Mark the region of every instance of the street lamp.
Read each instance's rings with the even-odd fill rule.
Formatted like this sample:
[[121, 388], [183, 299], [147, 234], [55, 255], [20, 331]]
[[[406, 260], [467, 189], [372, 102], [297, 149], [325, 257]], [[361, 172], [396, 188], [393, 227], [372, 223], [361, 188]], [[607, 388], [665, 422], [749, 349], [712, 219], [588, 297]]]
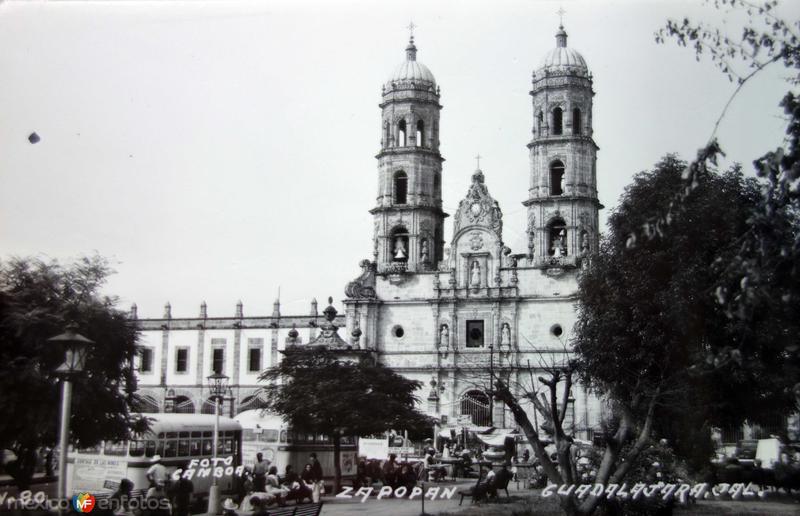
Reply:
[[[213, 438], [212, 463], [212, 471], [216, 470], [218, 452], [219, 432], [219, 421], [221, 406], [223, 398], [227, 391], [229, 377], [219, 372], [215, 373], [207, 377], [210, 387], [211, 397], [215, 403], [215, 420]], [[216, 475], [212, 475], [212, 486], [210, 487], [208, 505], [208, 514], [215, 515], [219, 513], [219, 489]]]
[[88, 346], [95, 343], [76, 332], [77, 326], [72, 322], [66, 328], [65, 332], [49, 339], [48, 342], [55, 344], [65, 357], [65, 361], [56, 370], [56, 375], [60, 377], [62, 382], [62, 388], [60, 426], [59, 434], [60, 450], [58, 473], [58, 501], [64, 500], [66, 496], [66, 470], [69, 434], [69, 423], [71, 406], [72, 388], [71, 382], [72, 378], [82, 372], [84, 367]]

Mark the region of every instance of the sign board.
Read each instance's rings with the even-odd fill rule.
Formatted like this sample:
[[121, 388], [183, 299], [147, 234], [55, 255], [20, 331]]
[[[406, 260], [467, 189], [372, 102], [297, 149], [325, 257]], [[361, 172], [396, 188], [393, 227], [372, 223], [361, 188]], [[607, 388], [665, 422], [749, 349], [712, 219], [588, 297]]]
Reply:
[[125, 460], [89, 457], [76, 457], [75, 460], [72, 479], [72, 490], [82, 492], [100, 492], [109, 488], [105, 487], [107, 482], [112, 482], [118, 485], [121, 479], [125, 477], [127, 464]]
[[379, 459], [384, 460], [388, 458], [389, 451], [388, 440], [387, 438], [372, 439], [360, 438], [359, 441], [359, 455], [367, 457], [369, 459]]

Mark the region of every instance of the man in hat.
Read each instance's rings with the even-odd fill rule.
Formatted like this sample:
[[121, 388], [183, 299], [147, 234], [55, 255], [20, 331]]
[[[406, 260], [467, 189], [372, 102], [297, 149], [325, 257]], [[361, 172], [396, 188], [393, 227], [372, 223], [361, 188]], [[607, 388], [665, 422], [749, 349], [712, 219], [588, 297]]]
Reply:
[[223, 516], [237, 516], [236, 509], [239, 507], [235, 504], [231, 498], [226, 498], [222, 505], [223, 512]]
[[157, 486], [160, 484], [162, 488], [167, 485], [168, 475], [166, 467], [162, 464], [160, 455], [156, 454], [150, 459], [151, 465], [146, 474], [146, 478], [150, 481], [151, 488]]

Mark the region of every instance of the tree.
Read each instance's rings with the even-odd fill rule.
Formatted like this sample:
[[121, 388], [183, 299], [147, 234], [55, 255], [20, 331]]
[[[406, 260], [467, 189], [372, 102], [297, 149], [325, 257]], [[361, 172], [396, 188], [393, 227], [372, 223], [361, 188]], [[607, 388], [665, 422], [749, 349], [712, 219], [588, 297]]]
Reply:
[[338, 493], [341, 483], [340, 442], [341, 436], [360, 436], [381, 433], [391, 428], [421, 429], [433, 427], [433, 421], [414, 408], [418, 401], [414, 392], [422, 386], [420, 382], [407, 379], [369, 357], [353, 360], [343, 360], [340, 352], [321, 346], [295, 346], [286, 352], [280, 363], [263, 373], [259, 379], [268, 383], [264, 388], [267, 408], [285, 417], [291, 426], [298, 430], [330, 435], [334, 446], [335, 481], [334, 491]]
[[[787, 120], [786, 138], [782, 145], [753, 162], [763, 190], [749, 214], [748, 229], [741, 239], [738, 252], [718, 259], [714, 270], [721, 272], [715, 294], [717, 301], [733, 324], [738, 324], [742, 334], [729, 346], [706, 356], [708, 367], [716, 367], [734, 361], [745, 367], [763, 368], [761, 354], [766, 348], [768, 355], [782, 354], [782, 359], [771, 373], [788, 378], [800, 378], [800, 347], [796, 339], [800, 324], [800, 245], [800, 109], [796, 88], [800, 81], [800, 20], [788, 21], [781, 17], [779, 2], [769, 1], [757, 4], [744, 0], [719, 0], [714, 2], [716, 9], [724, 9], [734, 20], [736, 15], [746, 15], [747, 22], [741, 26], [741, 38], [736, 37], [712, 25], [693, 22], [686, 18], [681, 21], [670, 20], [655, 36], [659, 43], [673, 38], [681, 46], [692, 46], [698, 60], [704, 55], [710, 55], [715, 65], [737, 86], [728, 103], [732, 102], [743, 85], [769, 65], [778, 62], [793, 73], [788, 79], [790, 89], [781, 101]], [[718, 120], [709, 143], [698, 154], [698, 158], [684, 170], [686, 191], [691, 191], [695, 173], [714, 161], [721, 152], [714, 135], [727, 110], [727, 104]], [[796, 383], [792, 389], [800, 409], [800, 383]], [[662, 213], [655, 222], [664, 222]]]
[[115, 298], [101, 296], [100, 290], [111, 271], [106, 261], [95, 255], [65, 266], [32, 258], [16, 258], [0, 263], [0, 405], [0, 413], [8, 415], [0, 421], [0, 448], [12, 449], [18, 458], [9, 470], [20, 489], [27, 489], [34, 471], [38, 449], [56, 444], [59, 419], [60, 388], [54, 372], [64, 359], [46, 339], [63, 332], [67, 323], [76, 322], [80, 333], [97, 343], [89, 349], [84, 373], [74, 380], [71, 425], [72, 443], [81, 447], [92, 446], [105, 439], [128, 439], [130, 429], [142, 430], [145, 423], [134, 421], [130, 413], [133, 408], [135, 384], [130, 362], [136, 348], [137, 332], [124, 313], [114, 309]]

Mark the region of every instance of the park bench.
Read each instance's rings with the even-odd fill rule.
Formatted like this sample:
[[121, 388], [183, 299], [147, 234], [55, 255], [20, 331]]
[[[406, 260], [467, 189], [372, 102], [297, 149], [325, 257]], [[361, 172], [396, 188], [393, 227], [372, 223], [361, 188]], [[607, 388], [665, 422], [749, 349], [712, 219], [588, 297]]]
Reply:
[[268, 509], [268, 516], [319, 516], [323, 503], [318, 503], [302, 504], [298, 505]]

